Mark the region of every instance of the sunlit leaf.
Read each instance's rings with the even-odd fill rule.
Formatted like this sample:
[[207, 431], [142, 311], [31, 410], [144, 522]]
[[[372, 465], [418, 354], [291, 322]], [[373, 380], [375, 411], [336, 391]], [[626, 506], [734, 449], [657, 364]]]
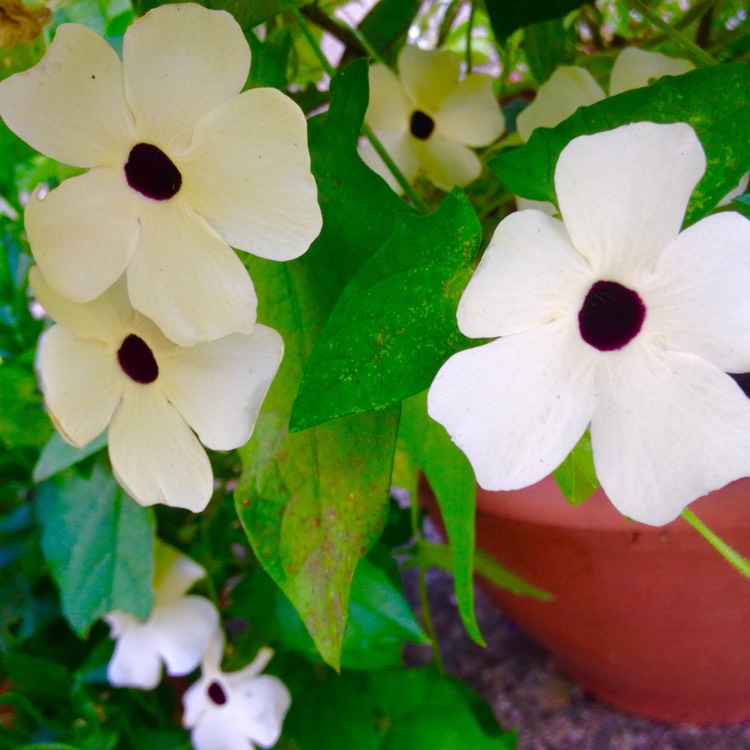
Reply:
[[589, 431], [587, 430], [570, 453], [562, 463], [553, 473], [558, 486], [565, 497], [572, 505], [577, 505], [583, 502], [595, 492], [600, 485], [596, 475]]
[[471, 205], [461, 192], [457, 191], [446, 198], [434, 214], [427, 216], [405, 216], [398, 221], [392, 235], [346, 286], [322, 331], [306, 367], [299, 393], [292, 412], [291, 429], [302, 429], [348, 413], [381, 409], [425, 389], [448, 357], [466, 346], [468, 340], [458, 331], [455, 313], [459, 299], [470, 278], [481, 238], [481, 229]]

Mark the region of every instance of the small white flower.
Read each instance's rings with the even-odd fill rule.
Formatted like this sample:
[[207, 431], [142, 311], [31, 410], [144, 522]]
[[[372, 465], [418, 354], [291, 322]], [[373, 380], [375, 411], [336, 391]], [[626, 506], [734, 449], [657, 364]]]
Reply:
[[460, 301], [457, 316], [460, 329], [470, 337], [501, 337], [491, 343], [454, 354], [439, 371], [429, 392], [428, 409], [470, 459], [480, 485], [491, 490], [510, 490], [530, 485], [556, 469], [590, 424], [595, 469], [605, 491], [623, 515], [657, 526], [671, 521], [694, 499], [750, 473], [750, 401], [727, 373], [750, 372], [750, 223], [734, 211], [709, 216], [679, 233], [690, 194], [705, 170], [705, 154], [692, 128], [682, 123], [663, 125], [643, 122], [572, 140], [560, 155], [555, 172], [556, 191], [564, 223], [537, 210], [516, 211], [500, 223], [483, 258]]
[[[383, 64], [372, 65], [369, 70], [370, 99], [365, 119], [408, 181], [413, 181], [421, 170], [438, 188], [448, 191], [457, 185], [465, 185], [477, 178], [481, 171], [481, 163], [471, 148], [489, 145], [499, 137], [505, 128], [503, 116], [493, 93], [491, 76], [474, 73], [459, 81], [460, 59], [450, 51], [424, 50], [414, 46], [404, 46], [398, 58], [399, 79]], [[360, 143], [360, 154], [365, 162], [388, 182], [394, 190], [402, 190], [368, 141]]]
[[213, 492], [212, 468], [201, 442], [211, 449], [228, 450], [241, 446], [250, 438], [262, 401], [282, 359], [283, 343], [277, 331], [256, 323], [249, 334], [234, 334], [186, 348], [172, 343], [153, 322], [131, 308], [122, 278], [97, 299], [84, 304], [72, 302], [54, 291], [36, 266], [30, 271], [30, 284], [38, 300], [57, 323], [43, 336], [38, 353], [38, 370], [47, 408], [65, 440], [78, 447], [85, 445], [109, 426], [109, 453], [114, 474], [130, 495], [143, 505], [163, 503], [196, 511], [204, 509]]
[[48, 282], [61, 294], [78, 302], [91, 302], [125, 273], [132, 306], [156, 322], [169, 338], [185, 346], [231, 333], [249, 333], [255, 321], [256, 303], [252, 282], [239, 259], [227, 244], [272, 260], [288, 260], [303, 254], [322, 227], [310, 165], [305, 116], [293, 101], [275, 89], [255, 89], [239, 94], [247, 79], [251, 53], [238, 23], [226, 12], [209, 10], [193, 4], [175, 4], [156, 8], [130, 26], [123, 37], [123, 61], [103, 39], [82, 24], [62, 24], [44, 58], [36, 67], [0, 82], [0, 114], [9, 128], [39, 151], [62, 162], [90, 170], [65, 181], [42, 200], [33, 196], [26, 206], [26, 226], [32, 251]]
[[276, 677], [260, 674], [272, 657], [274, 652], [268, 648], [261, 649], [253, 662], [241, 671], [229, 673], [222, 672], [220, 666], [224, 636], [220, 634], [213, 639], [204, 656], [201, 679], [190, 687], [183, 697], [184, 715], [182, 725], [191, 730], [192, 743], [195, 750], [251, 750], [256, 746], [269, 749], [278, 741], [285, 716], [291, 704], [291, 696], [285, 685]]
[[147, 621], [141, 622], [127, 612], [114, 611], [103, 617], [111, 627], [111, 637], [116, 639], [115, 651], [109, 663], [107, 673], [109, 681], [113, 686], [152, 689], [160, 682], [163, 662], [169, 675], [184, 675], [193, 671], [198, 665], [208, 645], [218, 629], [218, 613], [213, 603], [203, 597], [185, 594], [195, 582], [206, 575], [202, 566], [168, 546], [157, 542], [155, 550], [154, 604]]

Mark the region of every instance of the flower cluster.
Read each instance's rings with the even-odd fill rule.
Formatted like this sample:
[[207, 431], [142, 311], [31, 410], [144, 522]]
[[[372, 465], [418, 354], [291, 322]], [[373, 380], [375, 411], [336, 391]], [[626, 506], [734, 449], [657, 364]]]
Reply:
[[159, 541], [155, 548], [154, 604], [148, 619], [142, 623], [128, 613], [115, 611], [105, 616], [116, 644], [107, 672], [109, 681], [114, 686], [151, 690], [161, 681], [162, 662], [168, 674], [175, 676], [187, 675], [201, 665], [202, 676], [185, 692], [183, 725], [191, 730], [193, 747], [197, 750], [248, 750], [254, 743], [265, 749], [274, 745], [279, 738], [283, 721], [291, 703], [290, 693], [279, 678], [260, 674], [274, 655], [270, 648], [261, 649], [253, 662], [239, 672], [225, 674], [220, 669], [224, 640], [216, 608], [207, 598], [185, 594], [189, 588], [206, 574], [202, 566]]
[[276, 89], [256, 89], [241, 93], [249, 72], [250, 49], [233, 16], [188, 3], [158, 7], [132, 24], [124, 35], [122, 60], [104, 40], [83, 25], [61, 25], [46, 55], [35, 67], [0, 83], [0, 115], [12, 130], [43, 154], [88, 171], [66, 180], [47, 194], [38, 189], [25, 206], [26, 231], [37, 266], [31, 280], [33, 290], [57, 324], [40, 343], [39, 370], [47, 407], [65, 439], [81, 447], [109, 426], [109, 450], [114, 472], [131, 495], [142, 504], [165, 503], [198, 511], [205, 507], [212, 493], [212, 470], [201, 444], [220, 450], [236, 448], [248, 440], [262, 401], [281, 361], [283, 345], [278, 333], [256, 322], [256, 297], [251, 279], [232, 247], [272, 260], [290, 260], [303, 254], [322, 227], [307, 145], [305, 117], [297, 105]]

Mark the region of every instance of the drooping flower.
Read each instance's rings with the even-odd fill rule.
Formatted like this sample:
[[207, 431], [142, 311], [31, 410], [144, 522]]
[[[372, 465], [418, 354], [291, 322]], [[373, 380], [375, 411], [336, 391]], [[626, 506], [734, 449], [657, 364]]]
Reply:
[[128, 292], [134, 308], [154, 321], [170, 339], [184, 345], [253, 329], [257, 304], [250, 278], [230, 246], [273, 260], [288, 260], [303, 254], [322, 226], [315, 183], [311, 175], [304, 114], [293, 101], [275, 89], [255, 89], [239, 94], [248, 76], [250, 52], [240, 27], [229, 14], [188, 3], [157, 7], [131, 25], [124, 35], [122, 62], [112, 48], [93, 31], [79, 24], [62, 24], [41, 63], [0, 83], [0, 115], [14, 132], [43, 154], [89, 171], [66, 180], [42, 200], [33, 196], [26, 206], [26, 226], [32, 251], [50, 286], [77, 303], [93, 301], [126, 272]]
[[[460, 62], [458, 56], [449, 51], [426, 50], [406, 45], [398, 57], [399, 78], [382, 64], [371, 65], [369, 72], [370, 98], [365, 118], [395, 163], [410, 183], [421, 172], [439, 188], [448, 191], [457, 185], [465, 185], [477, 178], [481, 171], [481, 163], [471, 148], [489, 145], [500, 136], [505, 127], [501, 110], [493, 94], [491, 77], [483, 74], [471, 74], [459, 82]], [[360, 144], [360, 154], [365, 162], [388, 182], [394, 190], [401, 190], [388, 169], [367, 140]]]
[[261, 649], [253, 662], [239, 672], [223, 673], [220, 667], [224, 636], [220, 634], [212, 642], [204, 655], [200, 680], [190, 687], [183, 697], [184, 715], [182, 725], [191, 730], [192, 743], [195, 750], [251, 750], [256, 746], [269, 749], [278, 741], [285, 716], [291, 704], [291, 697], [285, 685], [276, 677], [260, 674], [273, 656], [273, 651], [268, 648]]
[[160, 683], [163, 663], [169, 675], [186, 675], [197, 667], [212, 638], [218, 630], [219, 616], [214, 604], [203, 597], [185, 594], [194, 583], [206, 575], [204, 568], [168, 545], [157, 542], [155, 549], [154, 600], [152, 611], [145, 622], [141, 622], [132, 615], [122, 611], [113, 611], [104, 617], [111, 628], [111, 637], [116, 640], [115, 651], [109, 663], [107, 673], [109, 682], [114, 686], [151, 689]]
[[467, 336], [500, 338], [452, 356], [439, 371], [429, 391], [428, 413], [445, 427], [470, 460], [481, 486], [491, 490], [510, 490], [533, 484], [556, 468], [590, 425], [595, 470], [612, 503], [626, 516], [656, 526], [672, 521], [692, 500], [750, 472], [750, 402], [728, 374], [750, 371], [750, 222], [733, 211], [710, 216], [680, 232], [688, 198], [706, 168], [705, 154], [692, 128], [682, 123], [665, 125], [643, 122], [572, 140], [561, 153], [555, 171], [555, 186], [564, 223], [537, 210], [516, 211], [501, 222], [458, 305], [458, 326]]
[[63, 437], [74, 446], [84, 446], [109, 426], [109, 453], [114, 474], [126, 490], [142, 505], [161, 503], [198, 511], [206, 507], [213, 490], [212, 468], [201, 442], [211, 449], [228, 450], [243, 445], [251, 435], [263, 398], [281, 362], [284, 344], [276, 331], [257, 323], [248, 334], [234, 334], [185, 348], [170, 341], [153, 322], [132, 308], [122, 278], [92, 302], [74, 303], [54, 291], [36, 266], [30, 271], [30, 283], [38, 300], [57, 323], [43, 336], [38, 353], [38, 369], [46, 406]]

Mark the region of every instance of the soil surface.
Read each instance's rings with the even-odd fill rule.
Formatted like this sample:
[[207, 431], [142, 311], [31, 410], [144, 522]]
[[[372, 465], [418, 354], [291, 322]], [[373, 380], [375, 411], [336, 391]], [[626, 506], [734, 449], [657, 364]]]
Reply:
[[[519, 733], [518, 750], [750, 750], [750, 722], [721, 727], [676, 726], [635, 717], [613, 708], [588, 695], [562, 675], [545, 651], [532, 641], [511, 622], [480, 591], [476, 591], [476, 610], [479, 626], [487, 642], [487, 649], [476, 645], [466, 634], [456, 609], [451, 575], [432, 569], [426, 577], [433, 619], [447, 672], [459, 677], [479, 692], [492, 707], [503, 728], [515, 727]], [[409, 571], [405, 580], [407, 593], [413, 602], [418, 602], [416, 571]], [[407, 661], [419, 663], [430, 660], [430, 652], [416, 646], [407, 653]]]

